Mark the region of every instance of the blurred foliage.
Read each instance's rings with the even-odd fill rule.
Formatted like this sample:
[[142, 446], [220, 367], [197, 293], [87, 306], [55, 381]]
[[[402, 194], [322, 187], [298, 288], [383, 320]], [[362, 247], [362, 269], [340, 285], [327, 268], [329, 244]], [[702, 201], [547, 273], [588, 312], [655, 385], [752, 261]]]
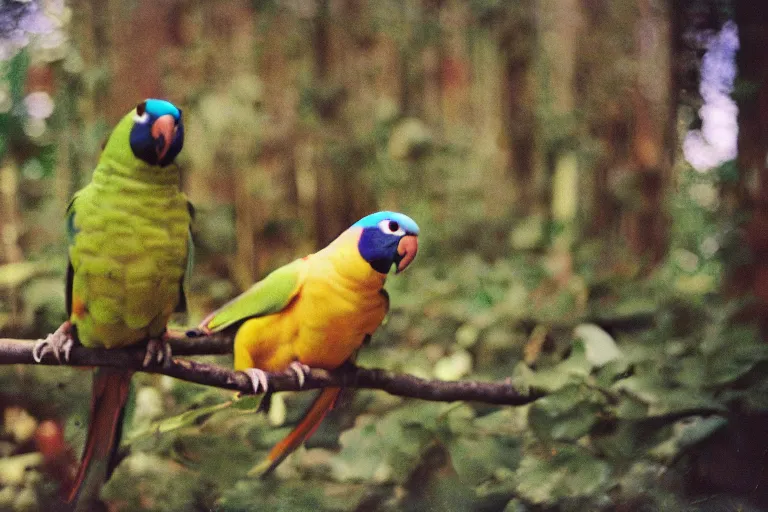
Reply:
[[[355, 18], [330, 3], [259, 1], [248, 3], [258, 16], [250, 29], [262, 38], [236, 48], [272, 63], [262, 71], [219, 56], [236, 47], [201, 21], [207, 7], [184, 1], [175, 38], [199, 41], [167, 50], [183, 64], [163, 71], [170, 90], [183, 99], [188, 139], [182, 162], [185, 184], [199, 205], [194, 231], [200, 257], [192, 289], [190, 321], [233, 296], [242, 285], [234, 262], [245, 249], [258, 254], [260, 273], [310, 250], [324, 221], [318, 206], [348, 212], [377, 206], [404, 210], [422, 226], [421, 253], [413, 266], [387, 283], [393, 307], [385, 324], [359, 356], [358, 363], [440, 380], [509, 378], [516, 387], [544, 389], [549, 395], [521, 408], [408, 400], [369, 390], [348, 391], [311, 440], [264, 481], [245, 477], [248, 471], [294, 425], [311, 399], [310, 392], [275, 395], [269, 415], [254, 413], [259, 401], [154, 375], [136, 375], [132, 409], [124, 433], [125, 456], [102, 495], [110, 510], [447, 510], [713, 510], [751, 506], [746, 497], [721, 494], [695, 479], [699, 454], [743, 416], [768, 414], [768, 349], [753, 326], [739, 316], [744, 299], [727, 300], [721, 292], [728, 267], [748, 258], [739, 239], [740, 218], [724, 214], [719, 189], [740, 173], [732, 161], [703, 174], [679, 162], [665, 202], [669, 238], [667, 256], [655, 267], [617, 241], [617, 229], [586, 236], [591, 204], [584, 185], [606, 157], [611, 175], [604, 191], [611, 207], [632, 212], [642, 203], [635, 177], [597, 128], [636, 106], [625, 100], [638, 64], [628, 57], [636, 7], [632, 2], [612, 3], [602, 21], [614, 31], [589, 33], [598, 50], [581, 56], [587, 65], [609, 64], [582, 78], [586, 99], [568, 112], [558, 108], [547, 64], [534, 53], [527, 81], [541, 89], [519, 118], [495, 117], [510, 133], [487, 132], [480, 121], [452, 110], [452, 97], [429, 107], [429, 95], [418, 93], [431, 76], [418, 62], [447, 54], [455, 65], [435, 72], [459, 89], [463, 73], [481, 76], [489, 63], [510, 74], [527, 53], [545, 51], [531, 33], [538, 3], [474, 0], [440, 18], [432, 2], [372, 2]], [[31, 47], [21, 48], [0, 65], [0, 152], [3, 188], [13, 176], [19, 237], [12, 239], [24, 258], [9, 259], [6, 245], [0, 270], [0, 334], [21, 337], [41, 337], [62, 321], [64, 252], [59, 215], [70, 192], [86, 182], [108, 126], [104, 108], [111, 68], [62, 41], [42, 62]], [[83, 445], [89, 396], [87, 371], [22, 367], [1, 369], [0, 510], [55, 510], [60, 461], [71, 464]], [[329, 67], [320, 74], [314, 43], [325, 21], [342, 18], [350, 47], [366, 49], [389, 43], [400, 58], [404, 101], [389, 93], [364, 98]], [[30, 64], [50, 65], [59, 86], [47, 117], [33, 117], [29, 106]], [[534, 152], [553, 169], [544, 179], [528, 163], [499, 164], [515, 152], [500, 141], [520, 136], [514, 130], [535, 132]], [[493, 88], [479, 81], [465, 92], [480, 109]], [[72, 31], [86, 48], [91, 26], [82, 21]], [[343, 184], [341, 198], [321, 196], [328, 183]], [[490, 46], [500, 61], [472, 61]], [[269, 104], [284, 89], [295, 103]], [[297, 117], [287, 129], [277, 112]], [[202, 359], [230, 366], [231, 356]], [[41, 221], [51, 233], [31, 229]], [[216, 74], [226, 64], [238, 70]]]
[[[599, 510], [630, 505], [638, 510], [682, 510], [691, 500], [685, 493], [690, 451], [724, 427], [733, 412], [766, 412], [768, 350], [752, 328], [733, 319], [738, 308], [687, 280], [697, 269], [680, 265], [675, 253], [657, 275], [644, 281], [613, 276], [607, 285], [592, 253], [586, 248], [577, 253], [576, 285], [554, 286], [552, 272], [540, 257], [520, 255], [489, 262], [473, 254], [451, 263], [425, 257], [405, 275], [391, 279], [389, 288], [394, 306], [387, 323], [360, 356], [360, 365], [385, 367], [426, 377], [483, 379], [511, 377], [515, 386], [544, 389], [550, 394], [528, 406], [512, 408], [472, 404], [439, 404], [402, 399], [370, 391], [352, 392], [307, 445], [278, 468], [275, 476], [265, 481], [246, 479], [247, 470], [283, 435], [309, 401], [307, 394], [286, 394], [287, 415], [274, 427], [267, 416], [254, 414], [255, 402], [236, 408], [228, 393], [148, 375], [137, 376], [136, 411], [124, 438], [131, 450], [102, 494], [118, 510], [352, 510], [533, 510], [555, 506], [560, 510]], [[71, 381], [62, 373], [22, 367], [23, 372], [6, 370], [2, 385], [6, 395], [20, 397], [34, 415], [86, 419], [87, 377]], [[35, 453], [32, 445], [18, 445], [8, 432], [10, 453]], [[8, 471], [31, 462], [17, 455]], [[541, 326], [547, 331], [534, 349]], [[45, 403], [29, 404], [29, 397], [39, 397]], [[590, 298], [584, 305], [578, 297], [585, 292]], [[80, 440], [71, 439], [77, 453]]]

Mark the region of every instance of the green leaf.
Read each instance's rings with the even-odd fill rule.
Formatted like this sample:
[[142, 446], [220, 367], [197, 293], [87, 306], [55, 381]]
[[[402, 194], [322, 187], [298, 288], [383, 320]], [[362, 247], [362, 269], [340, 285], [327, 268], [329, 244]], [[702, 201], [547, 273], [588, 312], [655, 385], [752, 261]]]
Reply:
[[311, 510], [316, 511], [340, 511], [360, 509], [360, 503], [372, 493], [367, 486], [356, 484], [325, 482], [321, 485], [299, 480], [281, 480], [277, 486], [274, 481], [254, 479], [238, 481], [232, 488], [225, 491], [212, 509], [221, 512], [264, 511], [286, 512]]
[[618, 402], [611, 410], [613, 416], [619, 419], [628, 420], [642, 419], [647, 417], [649, 408], [647, 403], [639, 398], [631, 394], [622, 394], [619, 398]]
[[616, 423], [615, 428], [609, 430], [598, 435], [592, 435], [590, 439], [592, 447], [606, 459], [611, 460], [614, 464], [637, 459], [645, 457], [648, 451], [669, 436], [668, 424], [661, 424], [640, 420], [623, 420]]
[[529, 510], [521, 500], [515, 498], [508, 502], [502, 512], [526, 512]]
[[179, 415], [159, 421], [157, 424], [157, 432], [162, 433], [169, 432], [192, 424], [197, 420], [203, 417], [211, 414], [215, 412], [231, 406], [231, 402], [227, 402], [220, 404], [211, 406], [187, 411]]
[[528, 421], [532, 430], [540, 439], [549, 441], [556, 440], [564, 441], [577, 439], [587, 434], [599, 419], [599, 414], [605, 406], [605, 400], [602, 394], [594, 390], [579, 385], [570, 385], [536, 401], [529, 410]]
[[263, 393], [260, 395], [246, 395], [239, 398], [233, 401], [231, 405], [233, 409], [242, 410], [254, 410], [258, 408], [264, 397]]
[[636, 375], [623, 379], [615, 383], [612, 389], [616, 391], [623, 391], [647, 404], [658, 402], [660, 396], [665, 392], [658, 380], [658, 379], [644, 375]]
[[519, 363], [513, 371], [513, 380], [516, 386], [520, 386], [523, 390], [533, 388], [553, 392], [568, 385], [582, 383], [589, 376], [592, 366], [586, 357], [586, 349], [584, 344], [580, 339], [573, 342], [571, 353], [568, 358], [551, 368], [540, 370], [533, 372], [525, 363]]
[[711, 358], [708, 365], [708, 383], [710, 387], [719, 386], [733, 382], [748, 373], [757, 363], [768, 360], [768, 346], [764, 343], [752, 343], [748, 344], [740, 343], [727, 348], [725, 348]]
[[558, 447], [551, 457], [545, 458], [529, 455], [523, 458], [516, 473], [518, 480], [517, 491], [524, 498], [536, 504], [553, 504], [563, 498], [575, 498], [595, 495], [607, 485], [611, 470], [610, 466], [605, 462], [596, 458], [583, 448], [576, 446], [564, 445]]
[[[343, 432], [338, 440], [342, 448], [338, 455], [331, 462], [333, 477], [340, 481], [372, 481], [383, 482], [393, 479], [393, 469], [388, 460], [387, 448], [383, 444], [374, 423], [366, 425]], [[391, 439], [392, 442], [398, 442], [398, 439]]]
[[359, 418], [361, 425], [342, 433], [339, 439], [342, 448], [338, 455], [331, 460], [332, 475], [339, 481], [352, 481], [395, 482], [402, 483], [419, 462], [426, 446], [434, 439], [437, 426], [436, 419], [441, 409], [445, 408], [445, 404], [409, 404], [379, 419], [365, 418], [365, 423]]
[[411, 511], [425, 511], [458, 512], [478, 510], [488, 510], [487, 506], [483, 508], [474, 489], [464, 484], [457, 475], [453, 475], [448, 470], [436, 477], [417, 481], [418, 490], [414, 492], [409, 492], [405, 499], [392, 508], [382, 508], [392, 512], [396, 510]]
[[586, 347], [583, 341], [577, 340], [572, 343], [571, 353], [568, 358], [556, 366], [555, 370], [565, 373], [582, 377], [589, 375], [591, 368], [591, 364], [587, 358]]
[[674, 424], [672, 429], [673, 435], [668, 439], [651, 450], [650, 453], [653, 457], [666, 461], [670, 461], [680, 453], [708, 438], [717, 431], [725, 426], [728, 422], [726, 418], [721, 416], [714, 416], [712, 417], [694, 417], [679, 421]]
[[471, 485], [477, 485], [493, 477], [500, 468], [516, 469], [521, 456], [521, 434], [525, 428], [525, 421], [514, 418], [514, 413], [509, 409], [504, 409], [477, 419], [474, 410], [466, 404], [458, 403], [443, 414], [445, 428], [438, 428], [438, 434], [448, 451], [454, 468], [462, 481]]
[[696, 409], [705, 409], [715, 412], [727, 410], [710, 392], [693, 388], [686, 388], [680, 387], [672, 388], [663, 385], [659, 376], [647, 375], [636, 375], [619, 381], [611, 388], [616, 391], [623, 391], [648, 405], [648, 416], [660, 416]]
[[[626, 500], [635, 504], [634, 510], [690, 510], [690, 503], [682, 503], [686, 498], [684, 494], [674, 492], [675, 486], [659, 486], [660, 475], [664, 474], [670, 469], [659, 463], [647, 460], [641, 460], [633, 463], [617, 480], [616, 492]], [[715, 511], [718, 507], [705, 509], [701, 507], [696, 509]], [[738, 510], [738, 508], [725, 508], [719, 510]]]
[[500, 468], [516, 468], [522, 456], [521, 439], [502, 436], [479, 435], [474, 437], [463, 436], [451, 438], [446, 444], [454, 468], [462, 481], [472, 485], [477, 485], [492, 478]]
[[157, 456], [140, 452], [131, 454], [118, 466], [113, 475], [104, 487], [102, 493], [103, 499], [118, 501], [121, 506], [116, 510], [151, 510], [161, 512], [169, 512], [181, 510], [189, 510], [194, 508], [196, 495], [199, 491], [200, 485], [194, 473], [171, 461]]
[[474, 428], [488, 433], [497, 434], [508, 436], [521, 436], [526, 432], [528, 427], [527, 420], [528, 410], [529, 406], [522, 406], [518, 407], [507, 407], [478, 418], [474, 420]]
[[246, 476], [247, 471], [258, 461], [263, 458], [267, 450], [277, 442], [287, 433], [285, 429], [275, 429], [267, 427], [264, 415], [241, 412], [229, 407], [214, 415], [202, 424], [190, 426], [159, 436], [155, 442], [162, 452], [179, 463], [194, 470], [202, 480], [220, 485], [234, 485], [235, 481]]
[[694, 417], [677, 423], [680, 425], [676, 428], [676, 439], [679, 448], [684, 449], [699, 443], [709, 437], [717, 431], [724, 427], [729, 421], [723, 416], [712, 416], [710, 417]]
[[573, 333], [574, 338], [583, 340], [585, 348], [585, 355], [587, 360], [594, 367], [600, 367], [612, 361], [619, 359], [622, 355], [614, 340], [607, 332], [597, 325], [586, 323], [575, 327]]
[[629, 296], [620, 301], [610, 313], [606, 314], [598, 314], [597, 316], [601, 321], [635, 317], [651, 316], [656, 313], [659, 308], [658, 300], [643, 296], [637, 297], [633, 296]]
[[709, 378], [706, 366], [706, 358], [698, 354], [697, 354], [680, 359], [680, 367], [675, 380], [687, 388], [702, 388], [708, 384]]
[[130, 438], [126, 440], [126, 444], [131, 444], [143, 438], [149, 437], [161, 433], [165, 433], [185, 427], [193, 424], [203, 417], [232, 406], [233, 402], [230, 401], [222, 403], [190, 410], [176, 416], [164, 419], [154, 422], [143, 428], [131, 433]]
[[439, 417], [440, 421], [437, 429], [438, 433], [444, 433], [447, 435], [470, 435], [476, 432], [475, 420], [476, 414], [474, 410], [468, 405], [462, 402], [456, 402], [449, 405], [447, 409], [442, 412]]
[[628, 372], [630, 365], [626, 359], [622, 358], [609, 362], [597, 370], [595, 374], [595, 380], [597, 385], [605, 388], [609, 387], [616, 381], [629, 376]]

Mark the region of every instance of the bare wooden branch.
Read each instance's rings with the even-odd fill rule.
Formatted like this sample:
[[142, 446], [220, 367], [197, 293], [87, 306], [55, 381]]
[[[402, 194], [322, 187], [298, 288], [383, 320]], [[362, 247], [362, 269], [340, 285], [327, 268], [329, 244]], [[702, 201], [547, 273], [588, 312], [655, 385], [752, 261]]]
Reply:
[[[219, 335], [171, 341], [174, 359], [167, 365], [142, 368], [144, 349], [140, 347], [121, 349], [90, 349], [79, 346], [72, 348], [69, 362], [59, 363], [51, 353], [46, 354], [40, 363], [35, 363], [32, 356], [33, 340], [0, 339], [0, 364], [29, 364], [83, 366], [110, 366], [166, 375], [190, 382], [246, 393], [252, 393], [251, 381], [245, 374], [216, 365], [179, 358], [178, 356], [225, 354], [232, 351], [232, 337]], [[349, 365], [331, 372], [313, 368], [301, 388], [295, 374], [291, 371], [269, 374], [270, 389], [274, 391], [297, 391], [330, 387], [341, 387], [379, 389], [394, 395], [434, 401], [473, 401], [503, 405], [520, 405], [532, 402], [543, 394], [535, 391], [523, 392], [515, 388], [511, 382], [450, 381], [428, 380], [378, 369], [365, 369]]]

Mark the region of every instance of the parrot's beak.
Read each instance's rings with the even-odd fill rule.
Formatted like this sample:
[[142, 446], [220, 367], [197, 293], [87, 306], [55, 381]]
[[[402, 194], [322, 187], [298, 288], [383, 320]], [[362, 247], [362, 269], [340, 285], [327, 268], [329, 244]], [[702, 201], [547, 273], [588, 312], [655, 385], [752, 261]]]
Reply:
[[175, 137], [177, 129], [176, 123], [174, 119], [169, 113], [158, 118], [153, 124], [151, 130], [151, 134], [154, 140], [157, 153], [158, 161], [161, 161], [167, 153]]
[[409, 235], [402, 237], [398, 245], [398, 250], [397, 273], [402, 271], [415, 259], [418, 249], [418, 238], [414, 235]]

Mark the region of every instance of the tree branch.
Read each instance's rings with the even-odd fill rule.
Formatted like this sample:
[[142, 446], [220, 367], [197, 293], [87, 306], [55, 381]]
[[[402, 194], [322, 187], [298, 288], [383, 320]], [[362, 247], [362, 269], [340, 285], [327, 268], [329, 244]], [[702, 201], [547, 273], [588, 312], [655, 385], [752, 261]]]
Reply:
[[[378, 369], [365, 369], [349, 365], [331, 372], [313, 368], [301, 388], [295, 374], [290, 371], [269, 374], [269, 383], [271, 391], [296, 391], [329, 387], [341, 387], [379, 389], [395, 395], [434, 401], [473, 401], [503, 405], [521, 405], [530, 403], [544, 394], [536, 391], [524, 392], [518, 390], [509, 382], [449, 381], [428, 380]], [[61, 364], [48, 352], [39, 364], [46, 365], [89, 366], [109, 366], [161, 374], [199, 384], [252, 394], [250, 379], [245, 374], [219, 366], [176, 357], [177, 356], [224, 354], [232, 352], [232, 337], [218, 335], [171, 341], [174, 357], [170, 364], [143, 368], [144, 347], [120, 349], [92, 349], [76, 346], [72, 349], [69, 362]], [[36, 364], [32, 356], [33, 340], [0, 339], [0, 364]]]

